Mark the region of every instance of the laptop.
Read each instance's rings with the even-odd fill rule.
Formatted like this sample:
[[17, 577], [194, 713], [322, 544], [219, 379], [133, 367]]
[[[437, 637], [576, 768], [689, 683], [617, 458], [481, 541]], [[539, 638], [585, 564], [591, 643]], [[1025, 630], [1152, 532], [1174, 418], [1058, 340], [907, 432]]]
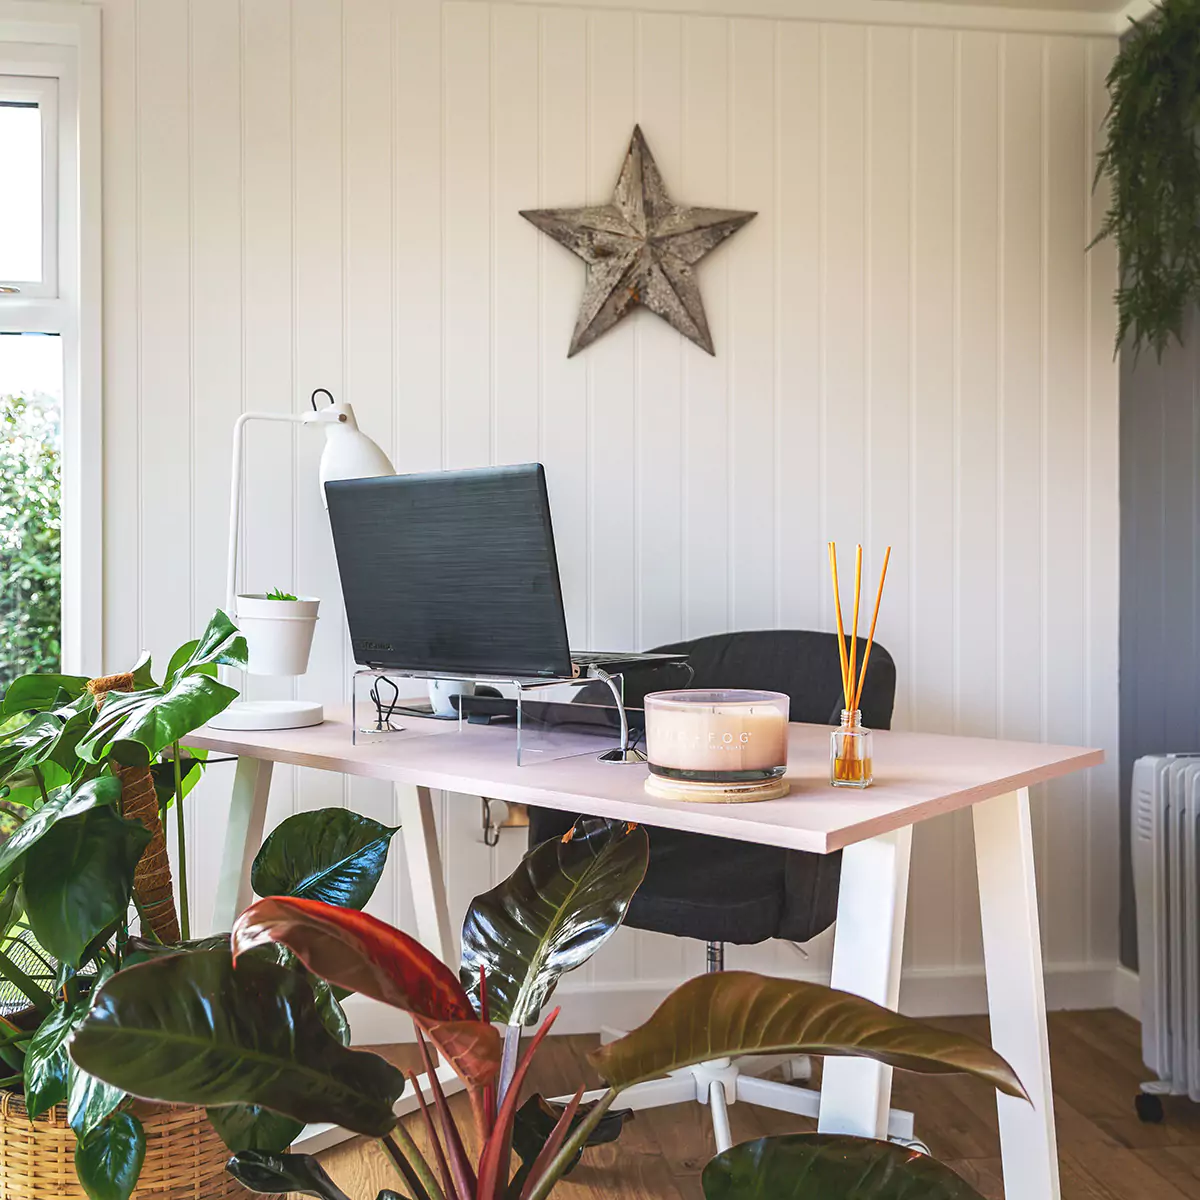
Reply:
[[682, 654], [572, 652], [569, 647], [544, 468], [536, 464], [327, 482], [328, 508], [354, 654], [359, 665], [402, 672], [528, 680], [582, 677], [599, 667], [613, 675], [639, 666], [686, 661]]

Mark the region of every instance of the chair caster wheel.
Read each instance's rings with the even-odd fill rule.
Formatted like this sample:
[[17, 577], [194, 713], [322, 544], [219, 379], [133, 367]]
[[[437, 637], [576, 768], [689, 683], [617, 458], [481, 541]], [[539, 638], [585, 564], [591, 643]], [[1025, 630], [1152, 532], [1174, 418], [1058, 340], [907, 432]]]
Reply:
[[1155, 1094], [1139, 1093], [1135, 1099], [1135, 1108], [1138, 1119], [1143, 1123], [1158, 1124], [1164, 1121], [1164, 1110], [1161, 1098]]

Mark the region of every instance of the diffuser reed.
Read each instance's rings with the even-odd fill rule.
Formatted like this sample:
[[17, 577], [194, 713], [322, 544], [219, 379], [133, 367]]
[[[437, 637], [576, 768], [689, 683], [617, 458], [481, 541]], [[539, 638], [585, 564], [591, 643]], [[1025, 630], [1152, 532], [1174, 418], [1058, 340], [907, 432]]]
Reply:
[[828, 545], [831, 574], [835, 600], [838, 642], [843, 688], [844, 705], [840, 727], [831, 735], [830, 781], [834, 787], [866, 788], [873, 782], [872, 733], [862, 726], [860, 704], [875, 633], [892, 547], [887, 548], [879, 581], [874, 610], [860, 668], [858, 662], [858, 637], [862, 576], [862, 545], [856, 546], [853, 618], [848, 651], [838, 576], [836, 545], [831, 541]]

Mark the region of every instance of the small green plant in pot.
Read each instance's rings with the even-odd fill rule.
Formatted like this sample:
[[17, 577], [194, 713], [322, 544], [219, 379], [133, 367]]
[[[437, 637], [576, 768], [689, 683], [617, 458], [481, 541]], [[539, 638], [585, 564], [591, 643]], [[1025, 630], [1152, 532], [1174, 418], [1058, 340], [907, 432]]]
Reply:
[[[218, 665], [245, 665], [245, 641], [227, 617], [218, 611], [200, 639], [185, 644], [172, 657], [161, 685], [146, 658], [128, 672], [99, 679], [60, 675], [26, 675], [9, 686], [0, 709], [0, 785], [5, 821], [0, 856], [0, 1089], [20, 1096], [24, 1138], [52, 1108], [63, 1111], [75, 1135], [75, 1164], [80, 1185], [95, 1200], [124, 1200], [135, 1192], [146, 1154], [146, 1131], [132, 1094], [87, 1072], [68, 1056], [67, 1045], [101, 987], [142, 963], [200, 955], [230, 944], [228, 933], [195, 942], [189, 940], [183, 802], [203, 771], [203, 755], [185, 748], [186, 735], [223, 710], [238, 693], [216, 679]], [[316, 895], [332, 903], [365, 904], [382, 871], [391, 830], [349, 812], [302, 814], [281, 826], [264, 845], [255, 871], [275, 891]], [[283, 1150], [292, 1142], [300, 1125], [274, 1112], [232, 1105], [209, 1110], [209, 1121], [230, 1150]], [[250, 956], [267, 959], [307, 991], [320, 1018], [341, 1049], [349, 1030], [332, 991], [310, 975], [280, 946]], [[180, 911], [176, 911], [162, 821], [172, 806], [178, 819]], [[0, 1195], [7, 1190], [5, 1158], [0, 1154]], [[129, 925], [132, 906], [140, 932]]]
[[[700, 1062], [745, 1054], [861, 1055], [910, 1071], [972, 1073], [1012, 1096], [1025, 1095], [1011, 1068], [988, 1047], [819, 985], [734, 971], [702, 976], [678, 987], [642, 1027], [589, 1056], [608, 1086], [585, 1105], [583, 1088], [557, 1110], [538, 1096], [520, 1105], [522, 1085], [558, 1010], [542, 1019], [521, 1055], [518, 1038], [501, 1038], [493, 1020], [518, 1031], [547, 1004], [561, 975], [584, 962], [618, 927], [647, 866], [649, 836], [637, 826], [582, 819], [564, 839], [537, 846], [508, 880], [473, 903], [463, 930], [463, 960], [458, 975], [405, 933], [362, 913], [298, 895], [264, 897], [236, 922], [229, 948], [147, 962], [104, 982], [69, 1048], [78, 1067], [131, 1094], [178, 1103], [255, 1106], [300, 1121], [326, 1121], [382, 1141], [403, 1192], [383, 1191], [376, 1200], [545, 1200], [591, 1142], [611, 1139], [619, 1096], [627, 1087]], [[710, 1163], [704, 1182], [709, 1199], [892, 1200], [918, 1194], [933, 1200], [964, 1200], [977, 1194], [932, 1159], [870, 1140], [812, 1136], [738, 1146]], [[392, 1108], [411, 1078], [373, 1054], [337, 1046], [316, 1016], [312, 996], [285, 970], [259, 956], [269, 949], [285, 951], [333, 988], [357, 992], [410, 1014], [432, 1086], [433, 1105], [420, 1111], [429, 1153], [424, 1153]], [[351, 1200], [310, 1156], [248, 1151], [234, 1155], [228, 1169], [251, 1190]], [[432, 1072], [434, 1046], [465, 1083], [479, 1154], [468, 1154], [466, 1137]]]

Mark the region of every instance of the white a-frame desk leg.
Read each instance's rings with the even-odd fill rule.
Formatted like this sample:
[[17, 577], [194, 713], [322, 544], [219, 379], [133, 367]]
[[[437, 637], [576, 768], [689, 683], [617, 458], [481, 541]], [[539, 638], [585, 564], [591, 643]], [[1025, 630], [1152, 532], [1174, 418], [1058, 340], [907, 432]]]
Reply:
[[[832, 970], [832, 986], [864, 997], [893, 1010], [898, 1007], [913, 828], [907, 827], [845, 848], [843, 855]], [[887, 1137], [893, 1069], [862, 1058], [826, 1058], [823, 1070], [819, 1119], [819, 1131], [882, 1139]]]
[[1028, 790], [1024, 789], [974, 805], [973, 819], [992, 1045], [1012, 1066], [1028, 1092], [1033, 1105], [1001, 1094], [997, 1096], [1005, 1196], [1012, 1200], [1059, 1200], [1060, 1192], [1039, 921]]
[[456, 971], [458, 964], [454, 956], [454, 939], [449, 915], [444, 875], [430, 789], [397, 783], [395, 793], [415, 911], [418, 941]]
[[238, 759], [229, 816], [220, 868], [212, 927], [215, 932], [228, 932], [239, 914], [254, 900], [249, 878], [254, 859], [261, 847], [273, 768], [273, 762], [243, 756]]

